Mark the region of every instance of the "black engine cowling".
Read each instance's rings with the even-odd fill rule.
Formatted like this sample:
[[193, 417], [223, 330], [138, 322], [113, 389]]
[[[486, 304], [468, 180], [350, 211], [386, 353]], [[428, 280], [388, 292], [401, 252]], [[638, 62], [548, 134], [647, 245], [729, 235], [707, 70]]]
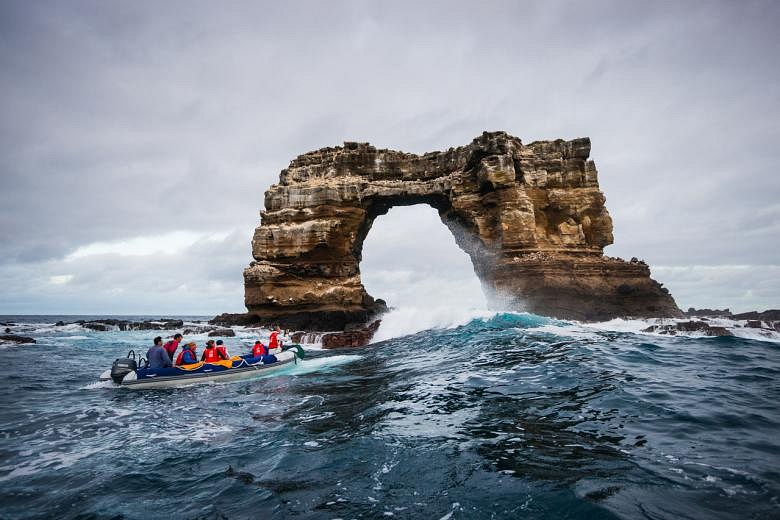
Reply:
[[131, 358], [119, 358], [113, 362], [110, 375], [112, 379], [115, 383], [120, 384], [125, 375], [137, 369], [137, 363], [135, 359]]

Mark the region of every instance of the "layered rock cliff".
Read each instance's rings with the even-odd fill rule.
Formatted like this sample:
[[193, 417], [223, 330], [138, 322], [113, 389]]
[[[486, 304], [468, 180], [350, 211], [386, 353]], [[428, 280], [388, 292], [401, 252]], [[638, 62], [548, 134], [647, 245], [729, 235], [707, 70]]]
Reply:
[[343, 147], [325, 148], [296, 157], [265, 194], [265, 208], [252, 242], [254, 262], [244, 271], [246, 309], [260, 321], [298, 328], [332, 330], [367, 321], [384, 304], [367, 294], [360, 279], [361, 248], [375, 218], [400, 205], [427, 204], [434, 206], [462, 249], [468, 253], [490, 303], [497, 308], [522, 310], [563, 318], [598, 320], [621, 316], [676, 316], [681, 314], [669, 293], [651, 278], [647, 264], [605, 257], [602, 249], [613, 241], [611, 220], [598, 184], [596, 167], [589, 157], [591, 144], [589, 138], [522, 143], [520, 139], [502, 132], [485, 133], [466, 146], [419, 155], [377, 148], [366, 143], [346, 142]]

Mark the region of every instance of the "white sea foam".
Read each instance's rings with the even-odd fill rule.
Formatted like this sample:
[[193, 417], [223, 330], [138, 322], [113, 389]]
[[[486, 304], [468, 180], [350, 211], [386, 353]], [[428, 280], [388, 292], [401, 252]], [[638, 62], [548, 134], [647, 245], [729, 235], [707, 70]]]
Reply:
[[[590, 328], [604, 331], [623, 332], [669, 337], [669, 334], [662, 334], [645, 330], [653, 326], [673, 325], [681, 322], [696, 321], [701, 321], [697, 316], [687, 318], [661, 318], [639, 319], [624, 319], [620, 318], [598, 323], [578, 324], [582, 329]], [[748, 328], [746, 320], [735, 320], [724, 318], [707, 318], [708, 325], [715, 327], [724, 327], [736, 337], [753, 340], [773, 342], [780, 342], [780, 332], [766, 328]], [[700, 338], [709, 336], [701, 331], [677, 331], [675, 336], [682, 336]]]
[[548, 323], [532, 328], [536, 332], [541, 332], [553, 334], [557, 336], [567, 337], [577, 339], [599, 339], [598, 333], [588, 329], [575, 323], [563, 324], [556, 324]]
[[288, 370], [284, 372], [290, 375], [299, 375], [317, 371], [331, 367], [333, 367], [352, 362], [361, 358], [359, 355], [337, 355], [335, 356], [325, 356], [312, 359], [306, 359], [299, 361]]
[[430, 307], [407, 306], [395, 309], [382, 316], [382, 322], [372, 341], [377, 342], [397, 337], [413, 334], [424, 330], [450, 328], [464, 325], [475, 319], [490, 319], [496, 315], [497, 311], [450, 306]]
[[[55, 451], [39, 453], [36, 458], [17, 465], [7, 475], [0, 477], [0, 482], [11, 480], [19, 477], [32, 475], [37, 473], [43, 469], [54, 470], [60, 470], [71, 466], [80, 460], [102, 451], [102, 448], [84, 448], [76, 452], [63, 452]], [[11, 469], [10, 465], [4, 467], [0, 467], [0, 471]]]
[[80, 387], [81, 390], [91, 390], [100, 389], [113, 388], [117, 386], [113, 382], [109, 380], [110, 381], [96, 381]]

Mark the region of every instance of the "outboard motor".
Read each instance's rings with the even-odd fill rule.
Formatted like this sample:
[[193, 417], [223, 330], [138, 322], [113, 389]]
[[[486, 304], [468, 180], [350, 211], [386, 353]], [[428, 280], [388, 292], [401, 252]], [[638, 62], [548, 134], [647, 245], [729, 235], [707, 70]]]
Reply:
[[116, 384], [120, 384], [125, 376], [129, 373], [136, 370], [138, 368], [134, 351], [131, 350], [128, 354], [126, 358], [118, 358], [113, 362], [110, 374], [112, 379]]

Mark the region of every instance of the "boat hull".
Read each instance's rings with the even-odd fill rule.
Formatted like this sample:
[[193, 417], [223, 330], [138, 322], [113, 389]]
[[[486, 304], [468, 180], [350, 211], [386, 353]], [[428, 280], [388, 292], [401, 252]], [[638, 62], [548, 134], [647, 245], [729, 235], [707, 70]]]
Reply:
[[250, 379], [260, 377], [276, 372], [298, 362], [295, 351], [288, 350], [275, 355], [277, 361], [269, 364], [258, 363], [250, 364], [236, 368], [208, 371], [208, 364], [203, 366], [203, 371], [194, 372], [185, 372], [174, 375], [148, 375], [140, 378], [136, 372], [132, 372], [126, 375], [121, 383], [121, 387], [131, 389], [155, 389], [172, 388], [205, 382], [229, 382]]

